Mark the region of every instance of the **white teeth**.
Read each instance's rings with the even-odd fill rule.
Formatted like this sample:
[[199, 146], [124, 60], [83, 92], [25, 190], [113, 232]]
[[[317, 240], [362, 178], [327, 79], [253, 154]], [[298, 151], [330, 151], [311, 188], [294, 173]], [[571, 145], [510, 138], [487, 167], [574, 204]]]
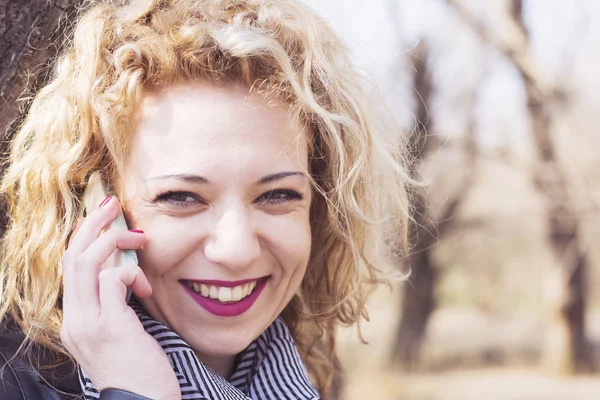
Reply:
[[232, 296], [231, 300], [233, 301], [237, 301], [241, 300], [244, 296], [243, 295], [243, 291], [242, 286], [238, 286], [232, 289]]
[[250, 295], [258, 283], [254, 281], [231, 288], [229, 287], [220, 287], [218, 286], [201, 284], [196, 282], [191, 282], [190, 286], [196, 293], [200, 294], [204, 297], [212, 298], [221, 302], [234, 302], [239, 301]]
[[221, 287], [219, 290], [219, 295], [218, 297], [219, 301], [224, 302], [228, 302], [232, 301], [232, 292], [231, 288], [225, 287]]
[[205, 297], [207, 297], [209, 296], [210, 290], [208, 286], [203, 284], [201, 284], [200, 287], [201, 291], [201, 295]]

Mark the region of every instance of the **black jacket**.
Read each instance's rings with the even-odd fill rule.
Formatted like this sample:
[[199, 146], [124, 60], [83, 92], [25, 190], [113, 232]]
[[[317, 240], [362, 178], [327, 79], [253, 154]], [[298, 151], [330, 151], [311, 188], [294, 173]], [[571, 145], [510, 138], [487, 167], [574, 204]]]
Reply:
[[[52, 373], [42, 371], [38, 373], [25, 357], [19, 357], [12, 359], [23, 340], [22, 334], [6, 332], [0, 333], [0, 371], [1, 375], [0, 388], [0, 400], [68, 400], [83, 399], [83, 394], [77, 374], [72, 372], [72, 368], [54, 368]], [[100, 395], [100, 400], [150, 400], [145, 397], [125, 391], [116, 389], [104, 389]], [[46, 352], [40, 351], [34, 351], [40, 358], [40, 365], [52, 365], [42, 358]]]

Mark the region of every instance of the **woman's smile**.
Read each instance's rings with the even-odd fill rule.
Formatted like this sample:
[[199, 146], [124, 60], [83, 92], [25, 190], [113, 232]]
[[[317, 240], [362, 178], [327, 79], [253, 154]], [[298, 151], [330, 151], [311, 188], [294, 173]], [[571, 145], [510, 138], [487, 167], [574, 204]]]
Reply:
[[239, 281], [196, 280], [182, 280], [182, 282], [186, 287], [190, 288], [196, 293], [208, 298], [219, 301], [223, 303], [234, 302], [239, 301], [248, 296], [252, 293], [260, 279], [267, 279], [268, 276], [264, 277]]
[[251, 308], [262, 292], [268, 282], [268, 276], [259, 279], [247, 280], [246, 283], [219, 281], [182, 281], [183, 287], [198, 304], [207, 311], [217, 316], [224, 317], [234, 317], [243, 314]]

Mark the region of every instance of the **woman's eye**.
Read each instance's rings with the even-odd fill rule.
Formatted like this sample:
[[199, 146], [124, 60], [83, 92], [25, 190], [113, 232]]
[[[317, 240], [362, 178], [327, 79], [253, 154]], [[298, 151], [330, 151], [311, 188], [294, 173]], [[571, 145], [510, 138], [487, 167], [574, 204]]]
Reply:
[[274, 204], [279, 204], [296, 200], [300, 200], [303, 198], [302, 194], [292, 190], [286, 189], [280, 189], [267, 192], [262, 195], [255, 201], [259, 203]]
[[158, 203], [165, 203], [171, 205], [180, 207], [184, 207], [191, 206], [199, 204], [205, 204], [201, 197], [195, 194], [186, 192], [182, 192], [166, 191], [168, 192], [159, 193], [156, 197], [154, 201]]

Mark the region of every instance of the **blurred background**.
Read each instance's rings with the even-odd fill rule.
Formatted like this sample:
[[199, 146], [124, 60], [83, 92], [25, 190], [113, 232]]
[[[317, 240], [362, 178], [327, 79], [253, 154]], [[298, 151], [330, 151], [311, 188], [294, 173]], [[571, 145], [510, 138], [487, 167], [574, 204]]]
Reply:
[[331, 23], [356, 57], [357, 65], [378, 84], [390, 107], [411, 141], [420, 179], [428, 184], [416, 194], [411, 252], [400, 267], [413, 270], [409, 281], [377, 292], [370, 304], [371, 321], [362, 326], [367, 345], [360, 343], [354, 330], [341, 331], [339, 341], [346, 373], [343, 390], [347, 399], [460, 400], [491, 399], [587, 400], [600, 399], [600, 133], [600, 2], [592, 0], [344, 0], [305, 0]]
[[[452, 400], [600, 400], [600, 133], [600, 0], [304, 0], [329, 21], [355, 56], [357, 67], [377, 83], [410, 143], [419, 177], [426, 185], [416, 193], [411, 253], [397, 267], [413, 271], [409, 280], [376, 292], [369, 306], [371, 320], [361, 326], [368, 345], [359, 342], [355, 328], [340, 331], [339, 344], [345, 371], [342, 390], [345, 399]], [[69, 27], [69, 19], [85, 0], [0, 0], [0, 125], [8, 135], [18, 123], [19, 110], [28, 106], [18, 99], [42, 86], [48, 77], [47, 61], [57, 53], [55, 43]]]

